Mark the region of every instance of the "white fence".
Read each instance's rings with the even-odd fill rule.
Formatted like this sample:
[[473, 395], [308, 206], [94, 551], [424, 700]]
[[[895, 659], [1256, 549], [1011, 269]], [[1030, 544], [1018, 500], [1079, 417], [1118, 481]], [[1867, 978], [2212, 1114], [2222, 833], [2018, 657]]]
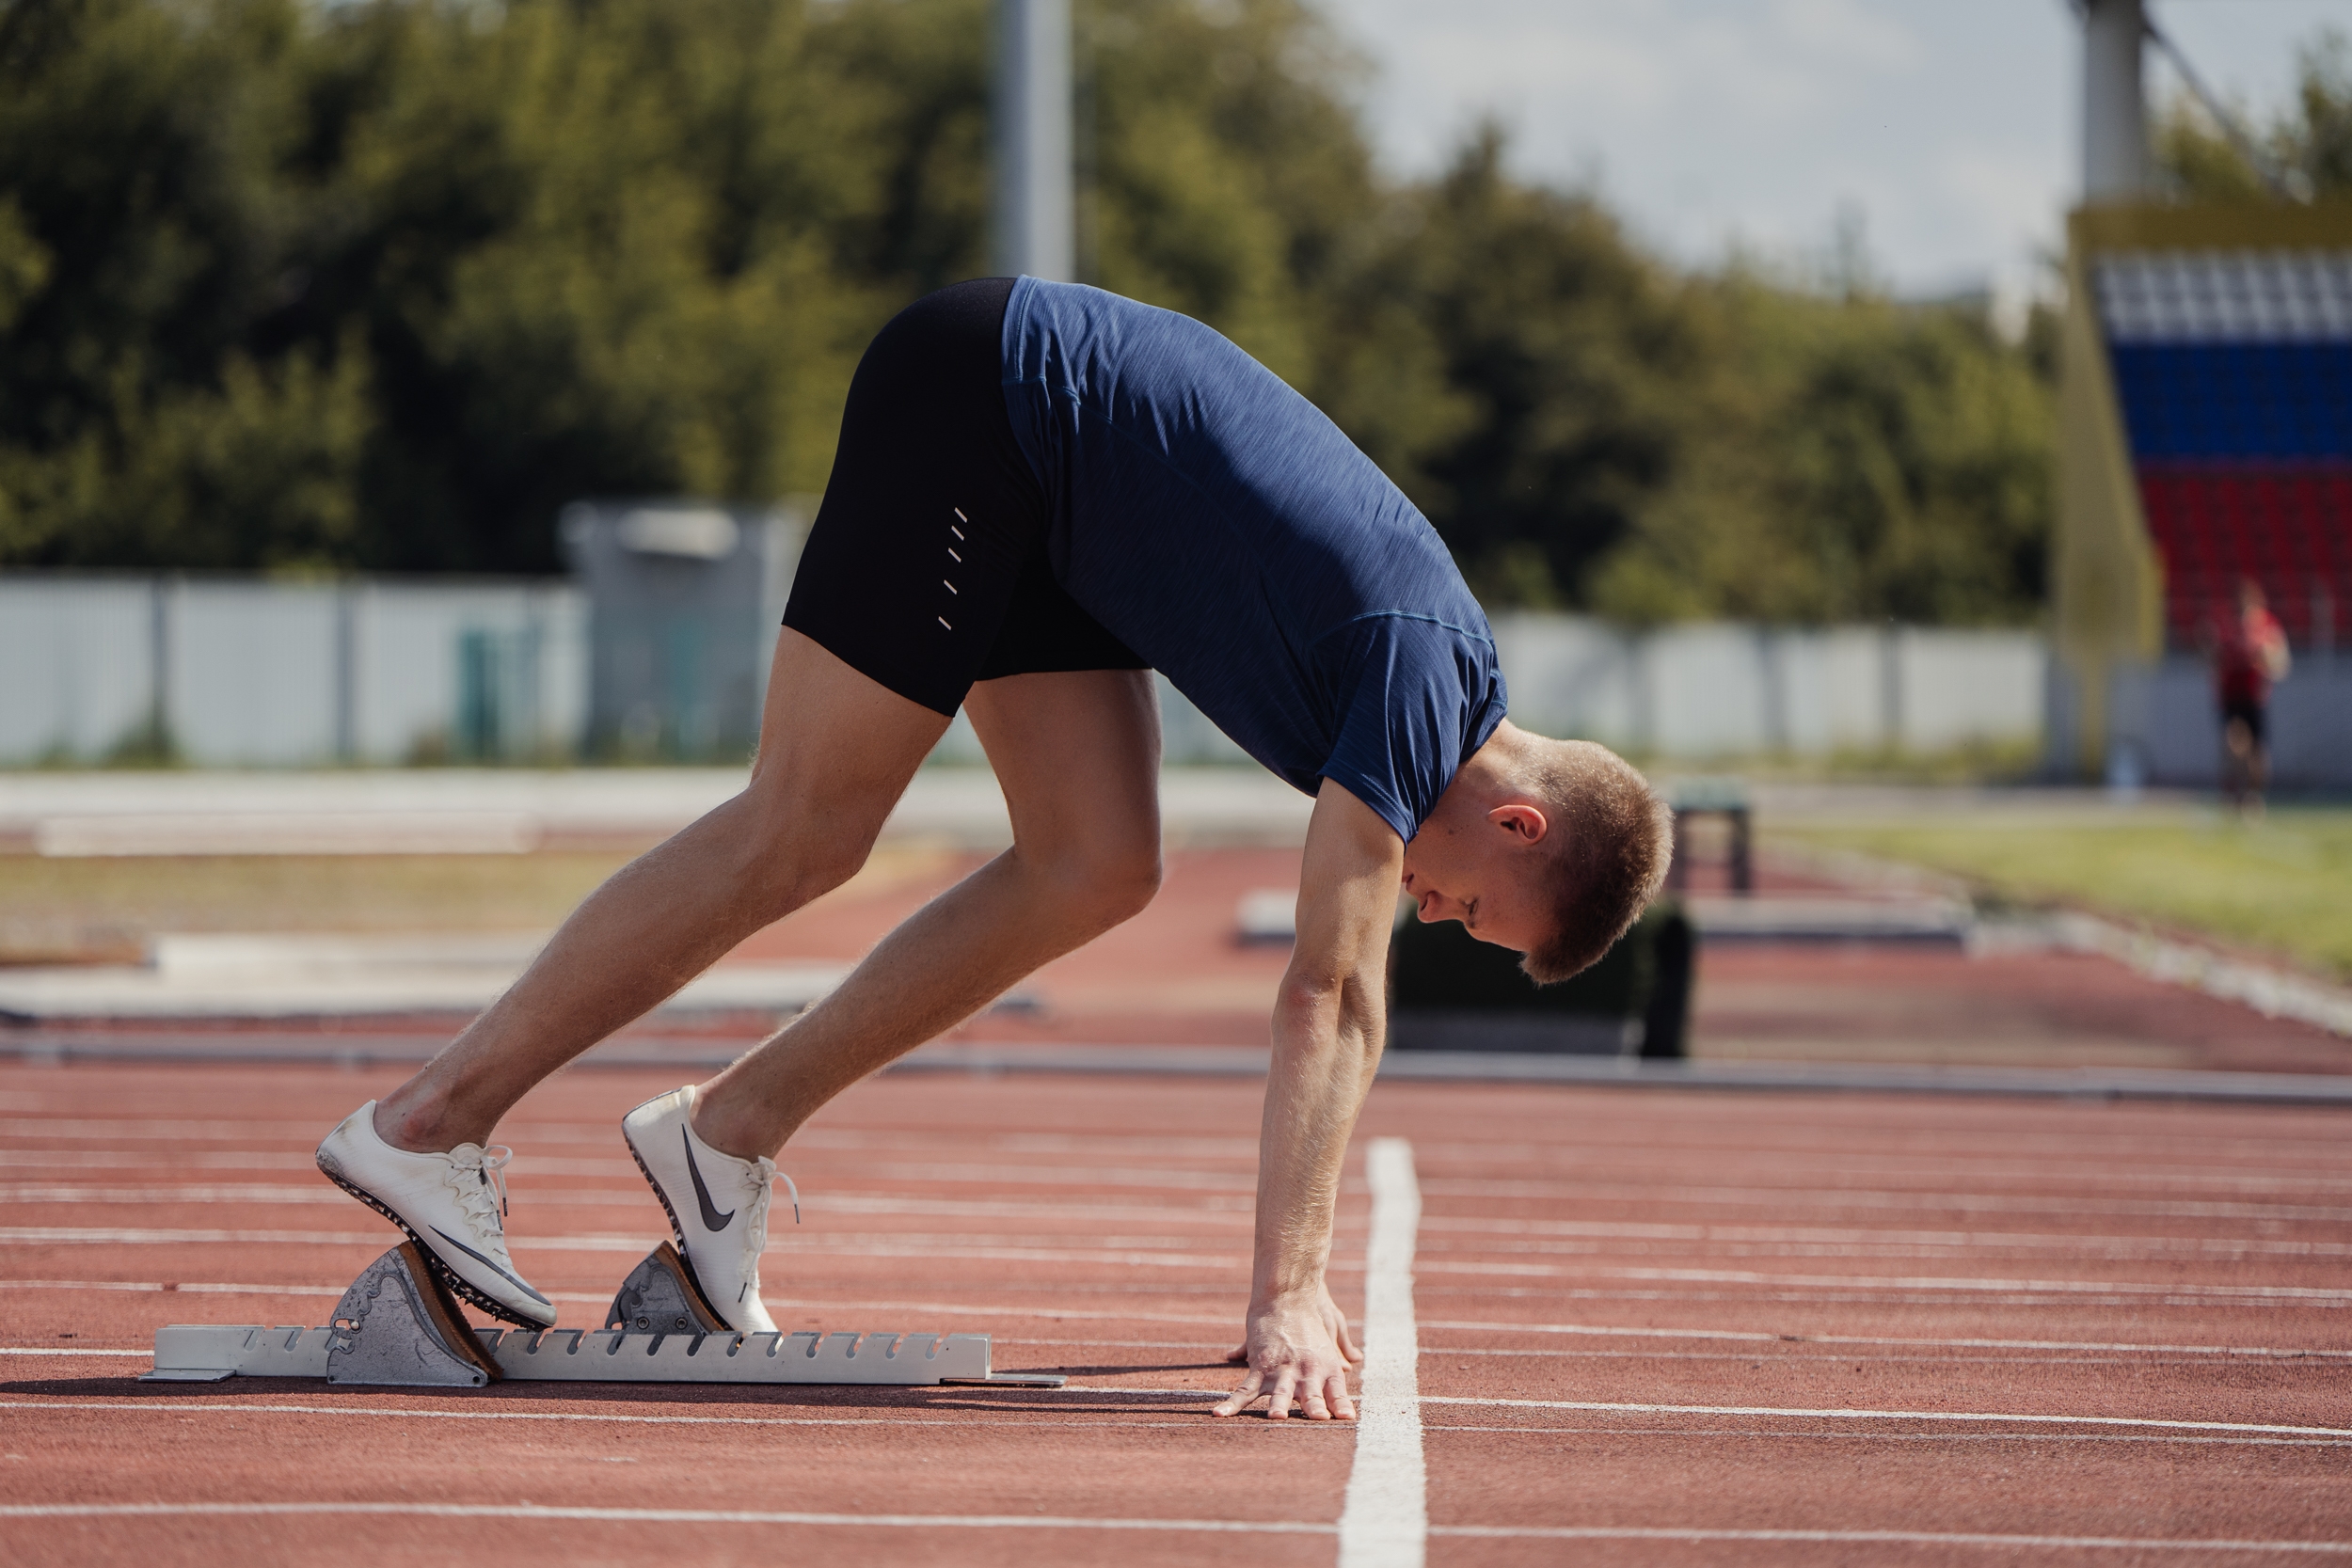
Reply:
[[1692, 759], [1774, 753], [1807, 756], [1856, 752], [1941, 752], [1970, 744], [2034, 741], [2043, 731], [2048, 657], [2040, 634], [2025, 631], [1962, 631], [1892, 626], [1801, 630], [1714, 624], [1676, 626], [1640, 635], [1581, 617], [1506, 614], [1494, 623], [1516, 721], [1543, 733], [1588, 737], [1644, 753]]
[[14, 574], [0, 576], [0, 764], [89, 761], [153, 750], [160, 736], [185, 760], [205, 766], [305, 766], [336, 761], [381, 765], [449, 758], [497, 760], [570, 754], [586, 714], [585, 606], [575, 589], [549, 583], [326, 583]]
[[[298, 582], [0, 573], [0, 765], [103, 760], [151, 745], [158, 722], [182, 758], [207, 767], [557, 759], [579, 753], [589, 715], [588, 604], [564, 583]], [[1647, 754], [1699, 761], [1771, 752], [1815, 757], [1841, 752], [1940, 752], [1970, 743], [2031, 741], [2043, 731], [2047, 661], [2042, 640], [2032, 632], [1852, 628], [1798, 631], [1703, 624], [1636, 635], [1577, 616], [1501, 616], [1495, 626], [1516, 721], [1545, 733], [1587, 736]], [[1167, 757], [1172, 763], [1244, 762], [1240, 751], [1162, 682]], [[944, 760], [978, 760], [977, 745], [961, 720], [941, 749]]]
[[[2109, 778], [2174, 786], [2213, 787], [2221, 777], [2221, 732], [2209, 664], [2200, 657], [2175, 655], [2153, 666], [2118, 670], [2109, 688]], [[2300, 653], [2289, 676], [2273, 689], [2267, 716], [2273, 783], [2282, 788], [2340, 788], [2352, 784], [2352, 655], [2332, 649]]]

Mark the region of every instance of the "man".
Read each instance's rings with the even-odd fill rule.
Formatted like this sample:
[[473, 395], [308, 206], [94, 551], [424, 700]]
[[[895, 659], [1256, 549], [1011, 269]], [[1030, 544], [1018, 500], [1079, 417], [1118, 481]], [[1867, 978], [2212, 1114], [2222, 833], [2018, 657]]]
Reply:
[[321, 1168], [419, 1240], [459, 1295], [490, 1313], [532, 1327], [554, 1322], [553, 1307], [513, 1270], [492, 1186], [504, 1152], [485, 1148], [505, 1110], [555, 1069], [667, 997], [744, 938], [847, 879], [960, 705], [984, 744], [1009, 809], [1015, 846], [907, 920], [829, 996], [717, 1077], [638, 1106], [622, 1126], [703, 1291], [738, 1332], [769, 1330], [757, 1277], [776, 1153], [815, 1110], [861, 1077], [971, 1015], [1025, 975], [1139, 911], [1159, 881], [1157, 668], [1257, 759], [1316, 800], [1303, 857], [1295, 949], [1274, 1010], [1243, 1381], [1218, 1411], [1233, 1415], [1263, 1393], [1274, 1416], [1353, 1417], [1344, 1375], [1356, 1354], [1325, 1276], [1344, 1148], [1381, 1052], [1386, 948], [1400, 885], [1428, 919], [1458, 919], [1550, 981], [1583, 968], [1620, 936], [1663, 879], [1665, 812], [1634, 770], [1597, 746], [1550, 741], [1510, 726], [1489, 627], [1435, 533], [1403, 496], [1308, 402], [1205, 325], [1094, 290], [1025, 278], [967, 282], [918, 301], [879, 334], [853, 376], [834, 471], [800, 566], [773, 663], [757, 756], [745, 791], [616, 875], [579, 909], [514, 987], [409, 1083], [353, 1114], [320, 1147]]
[[2263, 590], [2253, 578], [2240, 580], [2234, 614], [2222, 615], [2213, 647], [2217, 704], [2222, 728], [2224, 792], [2242, 812], [2260, 814], [2268, 773], [2266, 710], [2271, 686], [2287, 675], [2292, 660], [2283, 628], [2268, 610]]

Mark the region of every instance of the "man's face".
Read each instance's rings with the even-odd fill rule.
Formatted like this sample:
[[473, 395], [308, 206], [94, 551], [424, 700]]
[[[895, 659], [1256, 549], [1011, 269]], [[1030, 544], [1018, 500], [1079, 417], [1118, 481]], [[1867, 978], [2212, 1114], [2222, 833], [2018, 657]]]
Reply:
[[1546, 935], [1549, 914], [1536, 895], [1537, 871], [1543, 851], [1529, 833], [1524, 808], [1505, 807], [1457, 824], [1439, 813], [1405, 847], [1403, 885], [1423, 923], [1459, 919], [1476, 938], [1525, 953]]

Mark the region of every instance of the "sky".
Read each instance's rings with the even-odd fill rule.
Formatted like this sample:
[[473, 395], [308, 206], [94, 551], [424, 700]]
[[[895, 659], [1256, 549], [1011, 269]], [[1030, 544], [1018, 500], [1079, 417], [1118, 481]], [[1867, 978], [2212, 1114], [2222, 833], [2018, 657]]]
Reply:
[[[1491, 114], [1511, 130], [1517, 173], [1598, 191], [1646, 243], [1685, 262], [1713, 262], [1735, 245], [1798, 265], [1828, 255], [1842, 214], [1858, 216], [1871, 262], [1899, 293], [1931, 295], [1990, 288], [2006, 297], [2047, 290], [2043, 266], [2079, 183], [2079, 29], [2065, 0], [1320, 0], [1326, 13], [1377, 68], [1365, 105], [1375, 143], [1391, 171], [1415, 176], [1439, 168], [1471, 126]], [[2296, 48], [2328, 24], [2352, 36], [2352, 0], [2150, 0], [2151, 14], [2222, 97], [2267, 111], [2287, 102], [2296, 81]], [[2151, 49], [2148, 80], [2153, 99], [2172, 90], [2175, 78]]]

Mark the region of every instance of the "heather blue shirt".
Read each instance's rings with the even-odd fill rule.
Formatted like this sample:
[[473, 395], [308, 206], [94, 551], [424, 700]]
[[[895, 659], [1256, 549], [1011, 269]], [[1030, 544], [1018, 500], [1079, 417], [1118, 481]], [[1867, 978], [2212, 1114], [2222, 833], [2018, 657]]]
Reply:
[[1311, 404], [1223, 337], [1199, 322], [1094, 289], [1021, 277], [1010, 296], [1004, 324], [1005, 388], [1012, 427], [1050, 504], [1049, 553], [1056, 578], [1077, 603], [1166, 677], [1246, 752], [1301, 791], [1314, 793], [1325, 776], [1343, 785], [1409, 841], [1460, 768], [1503, 719], [1506, 696], [1488, 624], [1433, 529], [1396, 487]]

